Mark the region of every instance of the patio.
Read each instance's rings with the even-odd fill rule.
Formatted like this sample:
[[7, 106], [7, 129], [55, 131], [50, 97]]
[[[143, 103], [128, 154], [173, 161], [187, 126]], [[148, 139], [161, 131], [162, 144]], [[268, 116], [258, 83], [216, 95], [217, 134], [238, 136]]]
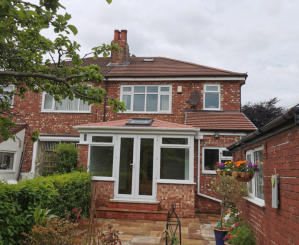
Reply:
[[[96, 219], [97, 227], [98, 228], [106, 232], [110, 223], [113, 227], [113, 228], [119, 231], [121, 241], [123, 245], [151, 245], [158, 244], [160, 245], [165, 244], [165, 240], [162, 240], [163, 232], [165, 229], [166, 221], [134, 220], [103, 219]], [[219, 219], [219, 215], [211, 214], [196, 214], [195, 218], [181, 218], [182, 230], [182, 245], [214, 245], [215, 241], [213, 232], [213, 228], [216, 224]]]

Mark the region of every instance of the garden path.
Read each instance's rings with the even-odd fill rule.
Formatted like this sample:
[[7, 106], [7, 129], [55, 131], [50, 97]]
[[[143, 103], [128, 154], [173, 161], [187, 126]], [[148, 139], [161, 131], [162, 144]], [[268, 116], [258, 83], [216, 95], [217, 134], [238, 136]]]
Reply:
[[[160, 245], [165, 244], [165, 240], [162, 239], [165, 228], [166, 222], [164, 221], [135, 220], [103, 219], [96, 219], [96, 225], [100, 230], [107, 231], [108, 229], [108, 224], [112, 224], [113, 228], [119, 231], [121, 242], [122, 240], [122, 245]], [[215, 240], [213, 232], [213, 228], [216, 224], [219, 219], [219, 215], [211, 214], [196, 214], [195, 218], [181, 218], [182, 230], [182, 245], [215, 245]]]

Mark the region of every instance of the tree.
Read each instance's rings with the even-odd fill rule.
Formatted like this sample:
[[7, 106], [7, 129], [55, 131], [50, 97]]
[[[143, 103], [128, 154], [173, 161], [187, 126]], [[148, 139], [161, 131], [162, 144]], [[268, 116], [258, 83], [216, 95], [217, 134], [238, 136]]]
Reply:
[[[16, 0], [0, 0], [0, 134], [5, 140], [12, 136], [8, 129], [14, 126], [13, 119], [15, 115], [12, 112], [9, 102], [14, 94], [25, 98], [26, 92], [31, 91], [37, 93], [46, 92], [53, 96], [55, 100], [60, 101], [65, 98], [79, 98], [90, 103], [102, 103], [105, 97], [106, 91], [99, 86], [89, 86], [88, 82], [96, 83], [102, 81], [104, 78], [100, 71], [99, 67], [94, 65], [83, 66], [83, 60], [87, 55], [92, 55], [96, 58], [101, 55], [106, 58], [113, 51], [119, 52], [119, 47], [114, 44], [109, 45], [103, 44], [99, 46], [92, 48], [91, 52], [81, 57], [79, 53], [80, 49], [80, 45], [75, 41], [70, 40], [71, 34], [76, 35], [77, 31], [76, 27], [70, 24], [71, 15], [65, 12], [64, 8], [59, 2], [59, 0], [40, 0], [38, 5], [30, 1]], [[108, 102], [114, 110], [123, 110], [125, 105], [116, 99], [109, 99]], [[55, 35], [54, 40], [51, 40], [41, 33], [46, 29], [51, 30]], [[14, 85], [13, 91], [6, 91], [5, 88], [9, 85]], [[112, 0], [106, 0], [109, 4]]]
[[242, 106], [242, 112], [254, 123], [257, 128], [259, 128], [265, 125], [272, 120], [281, 115], [284, 113], [285, 109], [276, 105], [279, 101], [279, 99], [275, 97], [266, 101], [260, 102], [252, 104], [253, 103], [247, 103], [246, 105]]

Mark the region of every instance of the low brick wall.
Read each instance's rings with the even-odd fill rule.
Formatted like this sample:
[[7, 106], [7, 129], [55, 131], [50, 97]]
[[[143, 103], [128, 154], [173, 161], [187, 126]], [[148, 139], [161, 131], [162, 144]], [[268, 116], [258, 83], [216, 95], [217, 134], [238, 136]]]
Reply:
[[195, 185], [181, 184], [163, 184], [159, 183], [158, 185], [157, 183], [157, 200], [160, 201], [160, 205], [161, 209], [165, 209], [167, 210], [171, 209], [171, 204], [176, 204], [176, 208], [177, 214], [181, 217], [194, 217], [195, 213]]
[[104, 207], [108, 207], [109, 201], [109, 200], [113, 198], [114, 194], [114, 182], [112, 181], [94, 181], [93, 183], [95, 184], [97, 192], [96, 203], [96, 208]]

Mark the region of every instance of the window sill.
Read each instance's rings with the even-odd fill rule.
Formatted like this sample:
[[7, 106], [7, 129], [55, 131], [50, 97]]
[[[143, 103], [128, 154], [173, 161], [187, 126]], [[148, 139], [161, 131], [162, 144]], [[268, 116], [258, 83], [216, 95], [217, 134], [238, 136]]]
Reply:
[[218, 173], [216, 171], [210, 170], [212, 171], [207, 170], [203, 170], [202, 173], [203, 174], [208, 175], [206, 174], [215, 175]]
[[9, 174], [16, 173], [16, 171], [14, 170], [9, 169], [11, 170], [2, 170], [4, 169], [0, 170], [0, 173]]
[[117, 112], [120, 114], [174, 114], [171, 112]]
[[48, 111], [42, 110], [41, 113], [54, 113], [67, 114], [65, 113], [70, 114], [70, 113], [73, 114], [89, 114], [92, 112], [90, 111]]
[[92, 176], [91, 179], [95, 181], [115, 181], [115, 178], [113, 177], [106, 177]]
[[188, 180], [178, 180], [164, 179], [160, 179], [156, 181], [158, 182], [156, 183], [165, 184], [183, 184], [194, 185], [197, 184], [193, 182]]
[[265, 201], [261, 199], [252, 197], [244, 197], [244, 199], [258, 206], [263, 208], [264, 206], [265, 208]]

